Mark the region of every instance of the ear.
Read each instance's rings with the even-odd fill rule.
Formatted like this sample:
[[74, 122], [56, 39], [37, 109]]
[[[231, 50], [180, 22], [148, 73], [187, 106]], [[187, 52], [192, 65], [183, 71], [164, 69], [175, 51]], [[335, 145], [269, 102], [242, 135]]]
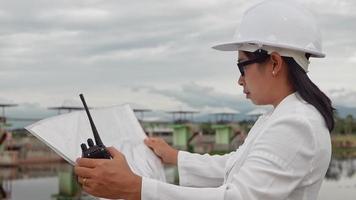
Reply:
[[272, 76], [276, 76], [280, 74], [282, 70], [283, 66], [283, 60], [280, 54], [276, 52], [272, 52], [270, 55], [270, 59], [272, 66], [271, 70], [271, 74]]

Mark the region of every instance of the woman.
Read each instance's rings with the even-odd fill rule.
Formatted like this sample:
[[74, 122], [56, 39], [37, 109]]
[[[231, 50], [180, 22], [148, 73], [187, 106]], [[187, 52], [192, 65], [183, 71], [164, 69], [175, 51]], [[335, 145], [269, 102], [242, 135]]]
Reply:
[[285, 0], [269, 0], [255, 6], [246, 12], [233, 42], [216, 46], [214, 48], [227, 51], [238, 51], [238, 67], [241, 74], [237, 83], [243, 88], [247, 98], [257, 105], [272, 105], [274, 109], [259, 118], [249, 133], [243, 145], [230, 154], [219, 156], [201, 155], [175, 150], [161, 139], [149, 138], [144, 141], [166, 164], [174, 164], [178, 166], [180, 187], [135, 175], [129, 168], [122, 154], [114, 149], [110, 148], [110, 152], [115, 159], [108, 161], [95, 161], [88, 159], [79, 159], [75, 170], [85, 190], [94, 195], [110, 198], [141, 199], [151, 200], [155, 199], [174, 200], [182, 199], [207, 200], [254, 199], [273, 200], [279, 199], [304, 200], [315, 200], [328, 167], [331, 155], [330, 131], [334, 128], [333, 113], [333, 108], [328, 97], [314, 85], [307, 75], [310, 57], [325, 57], [321, 50], [321, 41], [319, 32], [311, 15], [302, 8]]

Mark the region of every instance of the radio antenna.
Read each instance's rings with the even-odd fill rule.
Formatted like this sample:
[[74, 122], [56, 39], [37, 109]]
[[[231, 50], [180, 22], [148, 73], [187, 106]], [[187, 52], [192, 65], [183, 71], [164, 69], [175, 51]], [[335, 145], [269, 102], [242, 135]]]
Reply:
[[96, 145], [100, 145], [104, 146], [101, 140], [95, 125], [93, 121], [90, 113], [84, 98], [83, 94], [81, 94], [79, 95], [83, 104], [88, 117], [90, 122], [91, 127], [94, 137], [96, 144]]

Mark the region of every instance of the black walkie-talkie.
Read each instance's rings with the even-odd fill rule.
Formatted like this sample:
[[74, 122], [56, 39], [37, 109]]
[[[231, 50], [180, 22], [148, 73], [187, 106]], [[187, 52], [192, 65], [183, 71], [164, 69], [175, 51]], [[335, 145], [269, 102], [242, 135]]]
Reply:
[[81, 144], [82, 153], [82, 157], [87, 158], [107, 159], [111, 159], [111, 155], [110, 154], [107, 150], [105, 146], [102, 142], [99, 135], [91, 116], [88, 108], [85, 101], [83, 94], [79, 95], [83, 104], [89, 120], [96, 144], [94, 144], [93, 140], [90, 138], [87, 139], [88, 146], [84, 143]]

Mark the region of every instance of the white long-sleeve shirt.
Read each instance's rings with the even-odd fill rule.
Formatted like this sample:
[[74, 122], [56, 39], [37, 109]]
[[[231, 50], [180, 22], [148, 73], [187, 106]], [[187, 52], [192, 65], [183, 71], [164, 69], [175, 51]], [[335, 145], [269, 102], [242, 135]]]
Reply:
[[180, 186], [170, 184], [143, 177], [141, 196], [143, 200], [245, 200], [316, 200], [323, 179], [327, 170], [331, 156], [331, 145], [329, 132], [323, 118], [317, 110], [311, 105], [302, 100], [297, 92], [288, 96], [272, 111], [260, 117], [249, 133], [244, 143], [234, 152], [221, 156], [201, 155], [180, 151], [178, 155], [178, 167]]

